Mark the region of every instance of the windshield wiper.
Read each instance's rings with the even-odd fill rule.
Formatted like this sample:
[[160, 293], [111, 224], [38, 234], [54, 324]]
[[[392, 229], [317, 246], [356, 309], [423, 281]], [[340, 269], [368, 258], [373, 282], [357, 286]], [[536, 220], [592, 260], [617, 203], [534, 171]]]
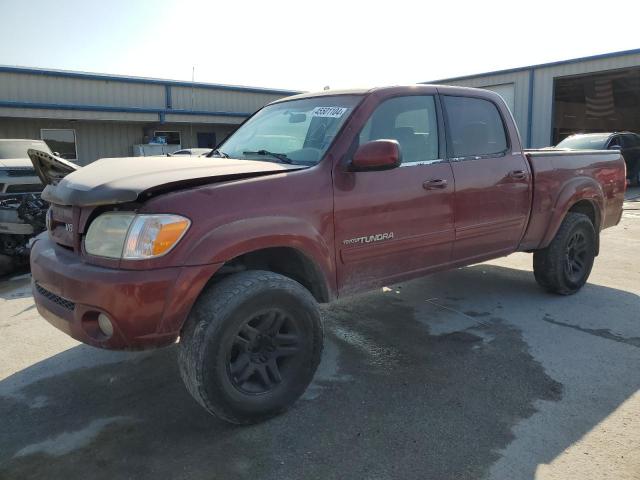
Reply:
[[210, 158], [216, 156], [216, 157], [229, 158], [229, 155], [222, 151], [217, 149], [215, 149], [205, 156]]
[[277, 159], [283, 163], [288, 164], [292, 164], [294, 163], [286, 154], [282, 153], [275, 153], [263, 149], [255, 151], [243, 151], [243, 154], [248, 155], [253, 155], [270, 156]]

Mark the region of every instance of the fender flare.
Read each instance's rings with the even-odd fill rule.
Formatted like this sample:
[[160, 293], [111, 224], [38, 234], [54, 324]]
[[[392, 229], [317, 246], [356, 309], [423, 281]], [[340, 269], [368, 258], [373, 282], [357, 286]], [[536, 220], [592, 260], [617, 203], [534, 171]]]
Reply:
[[548, 227], [539, 248], [545, 248], [550, 244], [558, 231], [562, 222], [571, 208], [579, 202], [585, 200], [590, 202], [594, 208], [596, 224], [594, 227], [598, 235], [603, 218], [604, 198], [604, 193], [600, 184], [590, 177], [577, 177], [572, 179], [564, 185], [558, 196], [552, 212]]
[[214, 263], [225, 263], [239, 256], [252, 252], [269, 248], [285, 247], [294, 249], [305, 257], [314, 265], [324, 282], [323, 286], [330, 297], [335, 296], [337, 290], [335, 268], [335, 253], [332, 245], [328, 245], [324, 238], [314, 226], [298, 218], [281, 216], [269, 216], [235, 220], [226, 224], [218, 226], [199, 239], [185, 255], [186, 263], [190, 265], [198, 265]]

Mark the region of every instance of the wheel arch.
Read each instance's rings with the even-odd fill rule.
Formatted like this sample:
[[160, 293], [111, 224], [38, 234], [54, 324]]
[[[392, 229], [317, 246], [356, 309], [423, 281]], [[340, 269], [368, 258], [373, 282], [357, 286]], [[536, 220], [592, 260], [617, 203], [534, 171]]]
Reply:
[[296, 281], [308, 290], [319, 303], [326, 303], [335, 297], [330, 288], [322, 271], [318, 266], [309, 256], [299, 249], [289, 246], [272, 246], [242, 253], [226, 261], [223, 265], [213, 276], [211, 281], [215, 282], [237, 272], [249, 270], [264, 270], [283, 275]]
[[539, 248], [544, 248], [549, 245], [557, 233], [568, 212], [581, 213], [589, 217], [593, 224], [596, 234], [596, 255], [599, 251], [599, 233], [601, 228], [603, 217], [604, 195], [601, 186], [592, 178], [579, 177], [574, 179], [565, 186], [560, 193], [557, 200], [547, 229]]
[[211, 280], [215, 281], [234, 272], [251, 269], [267, 270], [284, 275], [297, 281], [307, 288], [319, 302], [327, 302], [336, 298], [335, 257], [332, 243], [328, 242], [313, 225], [300, 219], [289, 217], [261, 217], [235, 221], [216, 228], [200, 239], [186, 256], [189, 263], [198, 264], [218, 263], [223, 265], [213, 276]]

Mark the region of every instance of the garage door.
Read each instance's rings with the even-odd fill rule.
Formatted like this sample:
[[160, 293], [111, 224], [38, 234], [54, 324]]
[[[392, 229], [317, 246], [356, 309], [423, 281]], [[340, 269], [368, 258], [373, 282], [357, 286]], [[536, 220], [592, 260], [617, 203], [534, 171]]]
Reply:
[[573, 133], [586, 133], [624, 131], [640, 132], [640, 67], [566, 77], [558, 77], [554, 79], [553, 118], [553, 140], [554, 144]]

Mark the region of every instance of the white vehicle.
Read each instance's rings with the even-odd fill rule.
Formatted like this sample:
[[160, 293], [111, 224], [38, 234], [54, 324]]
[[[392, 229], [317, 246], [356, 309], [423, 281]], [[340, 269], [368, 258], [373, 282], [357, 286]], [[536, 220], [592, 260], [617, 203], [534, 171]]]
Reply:
[[27, 153], [30, 148], [50, 153], [52, 152], [43, 140], [13, 139], [0, 139], [0, 275], [6, 273], [16, 266], [28, 259], [28, 243], [30, 238], [44, 229], [44, 222], [47, 205], [39, 196], [44, 187]]
[[208, 154], [213, 150], [210, 148], [192, 148], [188, 149], [181, 149], [171, 153], [170, 156], [203, 156]]
[[15, 139], [0, 139], [0, 196], [4, 197], [8, 194], [40, 193], [44, 187], [40, 179], [37, 175], [27, 153], [28, 148], [43, 151], [48, 153], [52, 153], [47, 144], [41, 140]]

